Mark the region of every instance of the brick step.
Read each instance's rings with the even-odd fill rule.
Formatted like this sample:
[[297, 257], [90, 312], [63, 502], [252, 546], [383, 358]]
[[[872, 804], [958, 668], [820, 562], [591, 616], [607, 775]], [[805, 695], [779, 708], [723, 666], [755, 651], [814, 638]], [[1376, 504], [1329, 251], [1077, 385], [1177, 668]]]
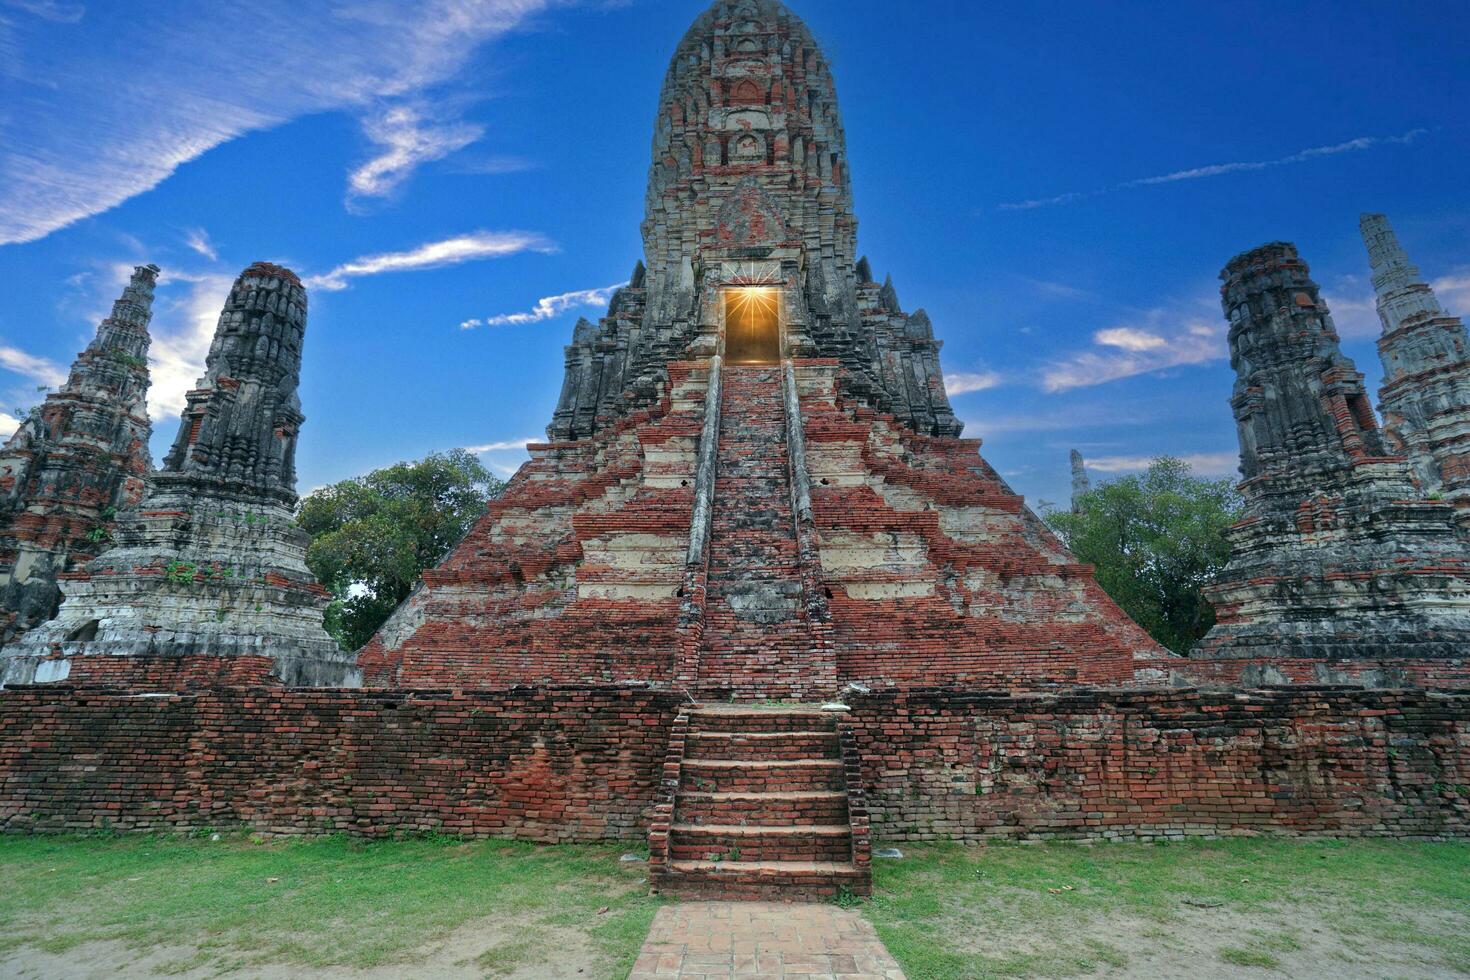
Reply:
[[846, 862], [852, 860], [852, 840], [850, 828], [845, 825], [814, 825], [786, 827], [677, 824], [673, 827], [670, 842], [670, 856], [672, 860], [767, 862], [773, 861], [828, 862]]
[[766, 732], [716, 732], [696, 731], [689, 734], [686, 740], [685, 760], [703, 760], [769, 760], [834, 759], [839, 757], [839, 747], [836, 731], [812, 731]]
[[691, 760], [685, 759], [681, 786], [689, 789], [713, 792], [765, 792], [835, 790], [846, 788], [843, 765], [840, 759], [825, 760], [763, 761], [741, 760], [729, 761]]
[[734, 823], [758, 823], [763, 826], [779, 826], [845, 824], [849, 820], [847, 794], [843, 791], [778, 792], [766, 793], [711, 793], [681, 790], [676, 794], [675, 817], [682, 822], [697, 825], [714, 825]]
[[812, 708], [793, 708], [701, 708], [690, 711], [691, 732], [761, 732], [836, 731], [836, 714]]
[[753, 862], [737, 861], [673, 861], [659, 879], [660, 890], [677, 895], [735, 898], [800, 899], [830, 897], [845, 889], [855, 895], [871, 894], [870, 876], [849, 862], [808, 862], [786, 861]]

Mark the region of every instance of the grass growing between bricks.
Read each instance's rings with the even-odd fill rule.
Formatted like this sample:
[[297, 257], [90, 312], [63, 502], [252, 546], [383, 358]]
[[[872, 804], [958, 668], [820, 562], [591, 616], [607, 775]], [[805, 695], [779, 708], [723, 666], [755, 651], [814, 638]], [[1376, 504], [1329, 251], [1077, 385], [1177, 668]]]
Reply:
[[862, 908], [912, 980], [1070, 976], [1115, 969], [1150, 976], [1231, 974], [1413, 977], [1470, 973], [1470, 845], [1459, 843], [1237, 839], [1167, 844], [928, 845], [904, 847], [904, 860], [875, 860], [875, 894]]
[[170, 836], [89, 837], [77, 836], [0, 837], [0, 960], [25, 948], [60, 954], [97, 940], [145, 953], [160, 945], [181, 950], [174, 960], [149, 965], [160, 972], [221, 971], [270, 964], [371, 968], [423, 962], [438, 943], [452, 946], [446, 965], [499, 977], [555, 954], [580, 956], [589, 977], [624, 976], [637, 954], [659, 901], [647, 896], [645, 863], [618, 863], [627, 846], [540, 846], [511, 842], [422, 838], [366, 843], [341, 837], [272, 840], [226, 835], [218, 839]]

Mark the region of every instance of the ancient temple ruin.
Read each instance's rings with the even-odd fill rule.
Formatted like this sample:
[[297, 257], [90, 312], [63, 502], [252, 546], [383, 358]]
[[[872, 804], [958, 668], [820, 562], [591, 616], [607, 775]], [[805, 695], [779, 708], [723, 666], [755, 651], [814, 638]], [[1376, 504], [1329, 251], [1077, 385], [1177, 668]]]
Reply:
[[91, 343], [76, 359], [65, 383], [27, 416], [0, 451], [0, 627], [0, 645], [53, 616], [62, 598], [55, 577], [94, 558], [110, 541], [118, 510], [139, 503], [150, 462], [148, 445], [151, 429], [147, 412], [149, 327], [158, 267], [137, 266], [108, 317], [102, 320]]
[[113, 545], [83, 567], [60, 576], [65, 599], [56, 618], [3, 651], [4, 681], [12, 684], [39, 676], [176, 686], [192, 677], [204, 681], [351, 684], [356, 677], [349, 658], [321, 626], [328, 596], [304, 565], [308, 535], [294, 524], [296, 439], [303, 420], [297, 392], [307, 310], [305, 289], [292, 271], [261, 261], [238, 276], [223, 309], [206, 361], [206, 374], [188, 395], [177, 437], [161, 471], [151, 475], [141, 503], [119, 515]]
[[1225, 572], [1208, 593], [1219, 619], [1192, 656], [1257, 663], [1242, 676], [1248, 684], [1291, 680], [1293, 659], [1312, 666], [1306, 680], [1353, 680], [1391, 686], [1416, 677], [1433, 679], [1438, 668], [1463, 659], [1470, 646], [1470, 556], [1449, 502], [1431, 500], [1413, 484], [1407, 462], [1387, 446], [1353, 362], [1342, 354], [1329, 311], [1294, 246], [1276, 242], [1237, 256], [1222, 271], [1222, 297], [1236, 382], [1232, 400], [1240, 441], [1245, 517], [1228, 532], [1233, 555]]
[[968, 681], [1029, 687], [1132, 680], [1135, 657], [1159, 652], [977, 453], [978, 440], [964, 440], [944, 392], [933, 328], [924, 312], [904, 313], [892, 282], [879, 283], [857, 250], [848, 161], [831, 73], [808, 29], [778, 2], [714, 3], [679, 43], [659, 99], [643, 229], [645, 256], [598, 325], [579, 322], [567, 351], [566, 380], [547, 435], [481, 522], [363, 651], [360, 662], [370, 683], [390, 686], [617, 680], [669, 685], [703, 696], [829, 698], [845, 687]]
[[1377, 344], [1385, 375], [1379, 394], [1385, 433], [1394, 452], [1408, 457], [1417, 481], [1424, 491], [1444, 498], [1463, 511], [1470, 511], [1470, 347], [1463, 322], [1442, 309], [1434, 293], [1402, 249], [1385, 215], [1364, 213], [1359, 224], [1371, 261], [1378, 313], [1384, 330]]
[[[306, 293], [290, 271], [258, 263], [237, 281], [173, 449], [141, 505], [119, 518], [115, 548], [64, 576], [61, 616], [6, 652], [10, 679], [59, 681], [0, 689], [0, 830], [247, 828], [274, 833], [444, 833], [551, 841], [646, 840], [654, 888], [724, 897], [817, 897], [869, 889], [871, 840], [1153, 839], [1264, 833], [1441, 837], [1469, 835], [1470, 699], [1465, 682], [1467, 566], [1451, 503], [1427, 499], [1387, 447], [1308, 272], [1289, 245], [1265, 246], [1230, 263], [1225, 290], [1249, 514], [1231, 534], [1236, 556], [1215, 595], [1222, 621], [1195, 658], [1169, 655], [1127, 618], [964, 438], [945, 397], [933, 327], [858, 257], [848, 164], [830, 71], [810, 32], [776, 0], [716, 0], [679, 43], [657, 107], [643, 258], [600, 322], [576, 325], [549, 434], [480, 521], [358, 655], [366, 688], [323, 689], [355, 680], [320, 628], [325, 596], [303, 566], [304, 536], [289, 523]], [[1442, 690], [1381, 689], [1413, 680]]]

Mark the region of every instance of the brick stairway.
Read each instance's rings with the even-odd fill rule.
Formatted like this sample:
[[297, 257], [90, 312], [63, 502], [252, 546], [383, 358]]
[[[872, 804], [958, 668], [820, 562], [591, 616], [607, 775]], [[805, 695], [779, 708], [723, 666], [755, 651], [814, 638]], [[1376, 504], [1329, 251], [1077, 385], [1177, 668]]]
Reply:
[[709, 553], [708, 579], [699, 672], [699, 691], [711, 697], [799, 697], [808, 693], [813, 642], [804, 601], [791, 493], [780, 366], [728, 366], [725, 370]]
[[871, 884], [867, 815], [858, 792], [857, 756], [838, 714], [802, 707], [771, 708], [723, 705], [691, 709], [676, 727], [664, 773], [666, 795], [650, 832], [652, 882], [663, 892], [687, 896], [730, 898], [807, 900], [833, 896], [844, 889], [856, 895], [869, 894]]

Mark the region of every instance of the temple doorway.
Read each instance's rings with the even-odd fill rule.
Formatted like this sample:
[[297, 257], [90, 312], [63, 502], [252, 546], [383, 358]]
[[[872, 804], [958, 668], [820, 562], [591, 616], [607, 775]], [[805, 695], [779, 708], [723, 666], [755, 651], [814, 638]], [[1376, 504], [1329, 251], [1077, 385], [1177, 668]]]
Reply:
[[727, 362], [733, 364], [778, 364], [781, 358], [779, 301], [778, 289], [771, 287], [737, 287], [725, 289], [723, 293], [726, 326], [725, 357]]

